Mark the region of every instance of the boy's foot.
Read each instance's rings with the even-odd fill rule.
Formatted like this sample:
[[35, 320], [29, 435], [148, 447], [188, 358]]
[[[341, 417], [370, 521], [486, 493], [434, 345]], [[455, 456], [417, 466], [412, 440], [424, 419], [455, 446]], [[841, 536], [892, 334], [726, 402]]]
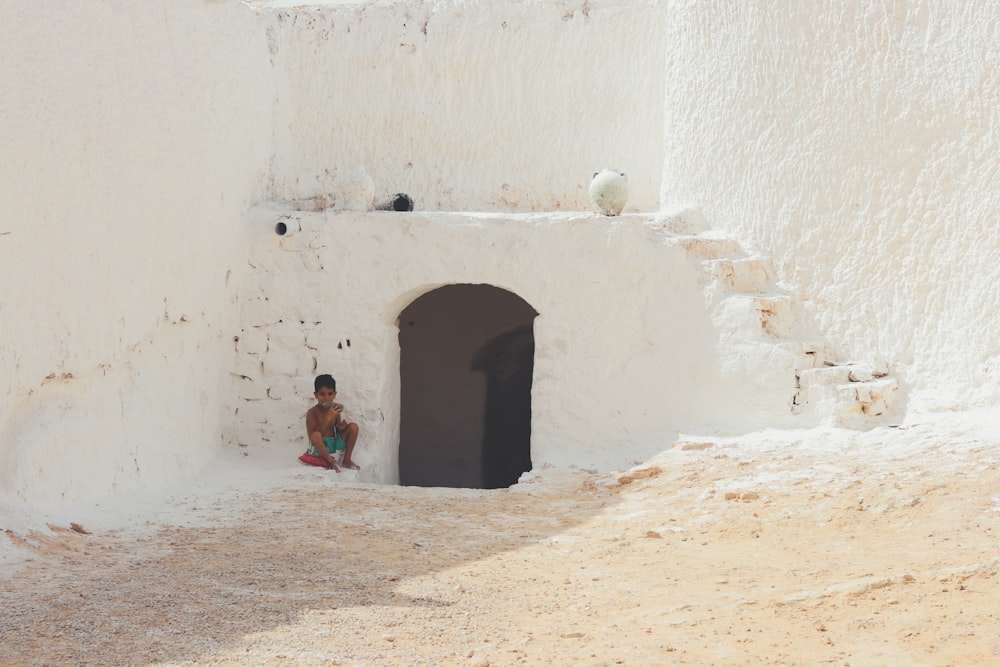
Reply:
[[359, 466], [350, 460], [345, 460], [342, 464], [343, 467], [348, 469], [355, 470], [360, 470], [360, 466]]

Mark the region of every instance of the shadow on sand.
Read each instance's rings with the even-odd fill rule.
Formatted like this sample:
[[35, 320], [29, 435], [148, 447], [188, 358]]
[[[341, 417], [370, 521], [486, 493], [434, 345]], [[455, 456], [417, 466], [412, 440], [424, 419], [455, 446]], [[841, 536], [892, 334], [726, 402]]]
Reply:
[[447, 607], [455, 603], [449, 594], [409, 595], [398, 591], [409, 580], [546, 540], [604, 510], [609, 496], [586, 493], [586, 474], [562, 473], [561, 483], [526, 484], [507, 491], [353, 485], [234, 494], [224, 513], [240, 518], [195, 526], [161, 525], [146, 537], [122, 532], [83, 534], [65, 530], [33, 543], [37, 555], [0, 588], [4, 611], [0, 623], [0, 664], [126, 664], [194, 661], [238, 646], [247, 635], [297, 623], [310, 611], [328, 614], [335, 625], [337, 609], [358, 607]]

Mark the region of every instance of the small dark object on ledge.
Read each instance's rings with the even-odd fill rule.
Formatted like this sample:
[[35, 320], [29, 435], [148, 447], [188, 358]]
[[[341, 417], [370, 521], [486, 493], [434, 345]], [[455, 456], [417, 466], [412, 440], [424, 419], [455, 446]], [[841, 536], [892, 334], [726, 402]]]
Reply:
[[376, 210], [398, 211], [414, 211], [414, 200], [408, 195], [404, 193], [399, 193], [377, 200], [375, 207]]

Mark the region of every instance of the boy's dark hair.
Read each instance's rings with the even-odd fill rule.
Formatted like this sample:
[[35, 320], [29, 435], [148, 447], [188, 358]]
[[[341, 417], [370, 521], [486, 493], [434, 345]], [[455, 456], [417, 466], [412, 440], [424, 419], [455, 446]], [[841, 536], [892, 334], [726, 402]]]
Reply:
[[321, 374], [315, 378], [314, 385], [314, 391], [318, 392], [322, 388], [328, 388], [336, 392], [336, 380], [329, 374]]

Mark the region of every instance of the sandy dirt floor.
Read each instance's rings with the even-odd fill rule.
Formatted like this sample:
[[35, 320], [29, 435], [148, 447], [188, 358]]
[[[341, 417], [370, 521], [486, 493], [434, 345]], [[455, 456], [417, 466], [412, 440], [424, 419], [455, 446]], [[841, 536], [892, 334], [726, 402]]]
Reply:
[[0, 665], [491, 665], [1000, 665], [1000, 433], [916, 426], [845, 434], [832, 430], [760, 433], [740, 438], [682, 438], [656, 457], [617, 473], [540, 469], [506, 490], [425, 489], [367, 485], [317, 469], [289, 467], [278, 488], [181, 494], [140, 526], [94, 529], [86, 524], [52, 526], [50, 531], [6, 535], [28, 559], [6, 563], [0, 594]]

